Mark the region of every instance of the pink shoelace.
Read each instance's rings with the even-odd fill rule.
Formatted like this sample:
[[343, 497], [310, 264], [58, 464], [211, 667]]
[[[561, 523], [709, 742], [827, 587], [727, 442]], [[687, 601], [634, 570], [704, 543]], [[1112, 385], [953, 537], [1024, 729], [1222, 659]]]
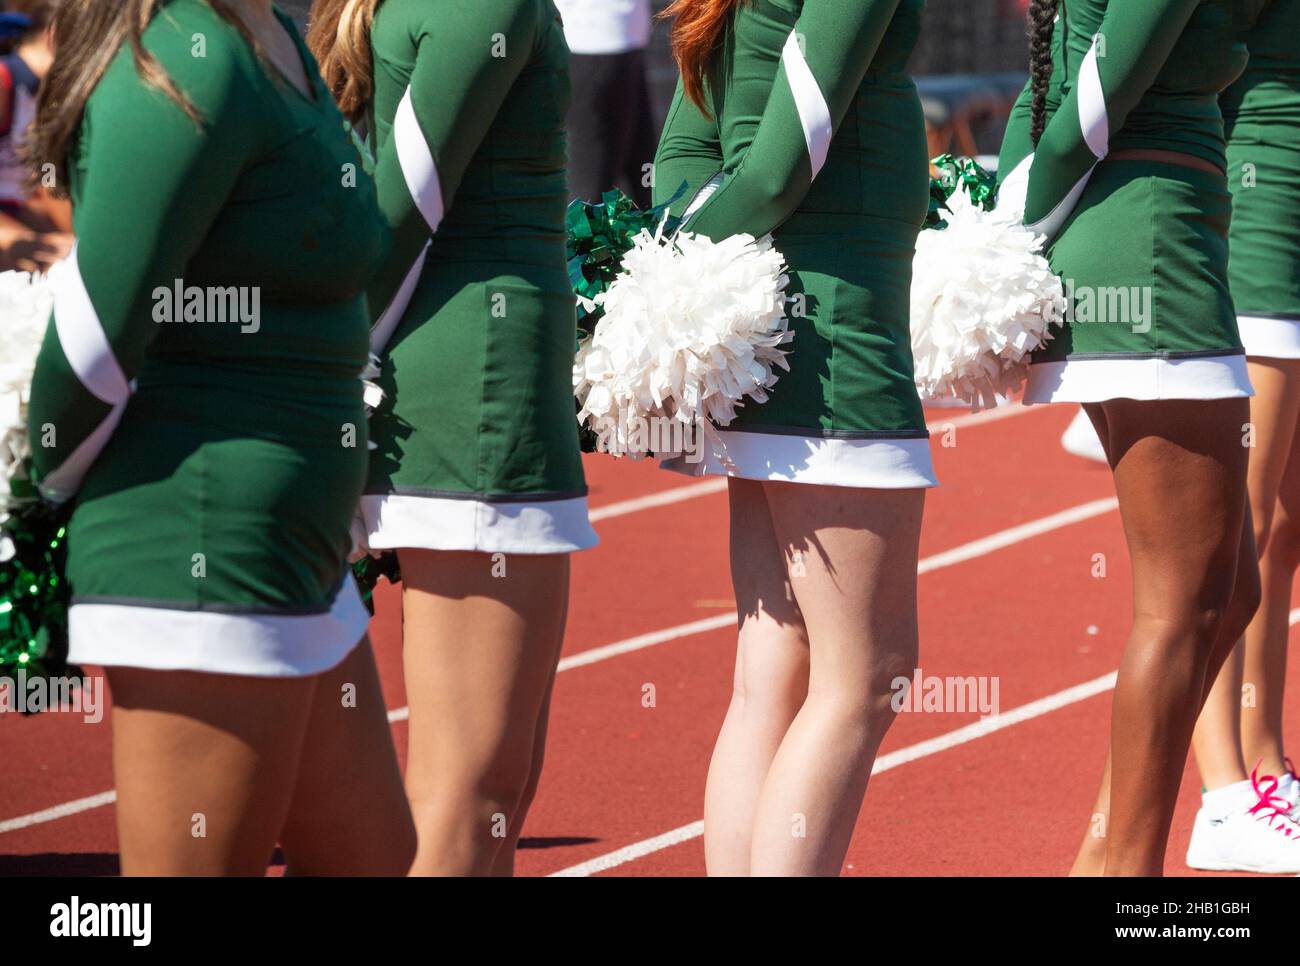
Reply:
[[[1276, 793], [1279, 783], [1278, 776], [1266, 775], [1260, 780], [1258, 762], [1251, 774], [1252, 785], [1259, 799], [1255, 805], [1247, 811], [1251, 814], [1266, 821], [1269, 826], [1289, 837], [1293, 835], [1298, 826], [1287, 817], [1293, 803]], [[1275, 820], [1280, 818], [1284, 820], [1281, 825], [1274, 825]]]

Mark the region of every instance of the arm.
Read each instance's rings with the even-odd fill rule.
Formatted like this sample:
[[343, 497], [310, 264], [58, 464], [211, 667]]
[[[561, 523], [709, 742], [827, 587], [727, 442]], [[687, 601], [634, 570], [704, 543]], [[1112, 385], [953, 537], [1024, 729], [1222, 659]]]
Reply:
[[372, 338], [372, 349], [379, 352], [406, 307], [399, 295], [404, 291], [407, 300], [423, 259], [423, 251], [453, 203], [466, 170], [533, 49], [537, 28], [537, 4], [528, 0], [475, 0], [459, 5], [453, 15], [438, 16], [426, 12], [416, 22], [417, 55], [410, 82], [394, 117], [391, 135], [377, 154], [375, 176], [379, 205], [393, 233], [393, 254], [367, 292], [372, 312], [381, 315], [375, 329], [385, 330], [381, 339]]
[[716, 120], [707, 117], [686, 96], [679, 80], [655, 158], [653, 204], [658, 205], [672, 197], [684, 181], [688, 189], [670, 209], [673, 215], [680, 216], [692, 199], [723, 168], [723, 155]]
[[[252, 151], [255, 132], [247, 120], [251, 105], [266, 94], [251, 89], [238, 65], [251, 63], [251, 53], [219, 49], [219, 40], [209, 37], [208, 55], [197, 68], [189, 54], [189, 30], [159, 24], [150, 45], [160, 62], [206, 120], [197, 126], [176, 103], [137, 77], [129, 51], [112, 62], [87, 108], [81, 135], [90, 132], [88, 173], [77, 203], [78, 244], [51, 275], [55, 308], [37, 361], [29, 409], [34, 469], [43, 495], [60, 502], [72, 496], [117, 425], [159, 323], [154, 321], [155, 288], [173, 286], [204, 239]], [[158, 34], [176, 29], [175, 43]]]
[[[1011, 109], [999, 156], [998, 169], [999, 180], [1004, 181], [1027, 158], [1033, 155], [1034, 149], [1031, 136], [1033, 91], [1031, 78], [1019, 94]], [[1062, 38], [1063, 30], [1053, 29], [1050, 50], [1053, 70], [1046, 94], [1045, 109], [1045, 119], [1048, 124], [1061, 105], [1061, 93], [1066, 71]]]
[[1110, 4], [1097, 37], [1084, 60], [1070, 92], [1047, 125], [1025, 177], [1024, 221], [1029, 228], [1050, 236], [1059, 230], [1079, 199], [1096, 164], [1107, 156], [1111, 136], [1123, 128], [1128, 116], [1154, 82], [1201, 0], [1145, 0]]
[[784, 48], [775, 81], [751, 145], [731, 171], [727, 171], [723, 183], [694, 214], [684, 227], [717, 240], [740, 233], [761, 236], [775, 229], [798, 207], [825, 161], [830, 142], [849, 107], [898, 7], [898, 0], [805, 0], [800, 16]]

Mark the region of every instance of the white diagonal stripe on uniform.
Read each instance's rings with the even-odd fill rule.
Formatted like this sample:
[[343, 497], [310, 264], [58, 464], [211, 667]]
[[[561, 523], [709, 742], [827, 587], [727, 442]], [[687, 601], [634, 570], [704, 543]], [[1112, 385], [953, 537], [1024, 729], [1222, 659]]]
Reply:
[[409, 85], [394, 116], [392, 135], [400, 167], [411, 196], [431, 231], [436, 233], [445, 213], [444, 201], [436, 165], [413, 108], [411, 89]]
[[69, 365], [87, 391], [106, 404], [114, 405], [126, 399], [130, 393], [128, 381], [118, 363], [81, 275], [77, 257], [78, 251], [75, 243], [69, 256], [51, 270], [50, 281], [54, 297], [54, 321], [60, 345]]
[[829, 108], [821, 90], [806, 60], [797, 31], [792, 31], [783, 49], [782, 60], [804, 134], [812, 169], [812, 177], [816, 177], [824, 165], [833, 135], [833, 124]]

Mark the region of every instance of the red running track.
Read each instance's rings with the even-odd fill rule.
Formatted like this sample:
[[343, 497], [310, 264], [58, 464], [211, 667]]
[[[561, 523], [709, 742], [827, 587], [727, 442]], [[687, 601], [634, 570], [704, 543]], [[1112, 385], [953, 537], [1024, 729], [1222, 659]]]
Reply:
[[[964, 875], [1064, 873], [1087, 823], [1107, 741], [1110, 676], [1118, 663], [1129, 615], [1128, 568], [1108, 471], [1065, 454], [1056, 442], [1073, 412], [1063, 407], [1016, 408], [973, 419], [950, 409], [929, 412], [942, 487], [930, 494], [922, 540], [921, 665], [925, 675], [986, 676], [998, 681], [1000, 717], [982, 721], [979, 712], [902, 714], [887, 737], [847, 861], [847, 874]], [[734, 651], [733, 608], [726, 558], [726, 504], [722, 483], [693, 481], [640, 464], [594, 456], [586, 462], [602, 545], [575, 558], [571, 616], [553, 708], [546, 770], [517, 863], [521, 874], [695, 875], [704, 872], [698, 824], [708, 757], [728, 700]], [[0, 874], [112, 873], [116, 868], [108, 721], [91, 725], [68, 713], [0, 721], [0, 754], [7, 765], [0, 789]], [[406, 742], [396, 591], [384, 588], [372, 630], [400, 754]], [[1167, 874], [1191, 874], [1181, 860], [1198, 799], [1195, 769], [1189, 765], [1176, 814]], [[1105, 556], [1106, 576], [1092, 576], [1097, 553]], [[642, 703], [647, 684], [654, 687], [654, 707]]]

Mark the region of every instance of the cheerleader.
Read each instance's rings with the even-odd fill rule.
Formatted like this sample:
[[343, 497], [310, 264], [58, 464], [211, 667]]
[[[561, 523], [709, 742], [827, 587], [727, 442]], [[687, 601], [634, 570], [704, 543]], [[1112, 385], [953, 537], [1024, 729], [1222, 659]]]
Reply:
[[671, 464], [686, 472], [729, 475], [731, 567], [740, 620], [733, 695], [710, 763], [705, 802], [705, 850], [709, 874], [839, 874], [878, 748], [894, 716], [895, 684], [912, 673], [917, 660], [916, 573], [924, 488], [935, 485], [923, 412], [913, 383], [908, 324], [912, 252], [927, 209], [926, 137], [920, 101], [904, 67], [920, 27], [921, 0], [678, 0], [668, 8], [681, 78], [656, 159], [656, 200], [671, 198], [684, 180], [692, 188], [684, 228], [715, 239], [772, 232], [790, 267], [791, 365], [763, 404], [748, 403], [702, 462]]
[[[1300, 785], [1283, 750], [1282, 715], [1292, 584], [1300, 557], [1300, 358], [1300, 200], [1294, 180], [1300, 165], [1300, 0], [1252, 0], [1248, 4], [1250, 65], [1241, 78], [1220, 97], [1227, 133], [1229, 185], [1233, 194], [1229, 280], [1255, 393], [1250, 405], [1253, 434], [1248, 485], [1263, 586], [1263, 605], [1216, 680], [1198, 724], [1193, 745], [1205, 790], [1186, 857], [1191, 868], [1300, 873], [1300, 852], [1289, 843], [1300, 834], [1294, 820], [1300, 812]], [[1248, 682], [1254, 700], [1246, 702], [1242, 686]]]
[[[28, 150], [34, 167], [49, 161], [72, 200], [78, 244], [54, 277], [55, 307], [34, 378], [29, 411], [35, 469], [47, 497], [77, 500], [68, 531], [71, 662], [105, 666], [113, 695], [114, 764], [122, 871], [128, 874], [262, 874], [277, 840], [296, 874], [402, 874], [414, 853], [414, 834], [366, 631], [367, 615], [346, 565], [350, 520], [366, 474], [366, 430], [359, 375], [367, 354], [363, 286], [383, 254], [384, 232], [369, 182], [343, 183], [356, 158], [334, 106], [291, 22], [261, 0], [63, 0], [53, 22], [59, 54], [43, 85]], [[204, 292], [239, 301], [237, 319], [201, 309]]]
[[565, 266], [565, 117], [568, 51], [553, 0], [317, 0], [308, 36], [345, 114], [371, 132], [381, 208], [394, 233], [394, 251], [369, 294], [377, 319], [371, 345], [383, 358], [378, 383], [384, 396], [371, 423], [375, 444], [362, 509], [367, 544], [373, 551], [396, 551], [402, 574], [406, 687], [411, 710], [407, 786], [419, 833], [416, 874], [510, 874], [516, 843], [540, 773], [550, 697], [565, 623], [570, 552], [593, 546], [571, 386], [576, 319]]
[[1134, 575], [1134, 619], [1113, 697], [1111, 750], [1094, 817], [1073, 870], [1076, 874], [1159, 875], [1192, 727], [1214, 674], [1258, 605], [1259, 583], [1245, 494], [1250, 385], [1228, 286], [1228, 227], [1231, 208], [1218, 94], [1240, 74], [1247, 56], [1236, 41], [1233, 0], [1034, 0], [1030, 6], [1032, 76], [1014, 114], [999, 164], [1006, 176], [1000, 204], [1023, 205], [1025, 223], [1052, 238], [1048, 257], [1073, 298], [1065, 327], [1033, 360], [1025, 402], [1082, 402], [1101, 438], [1114, 474]]

